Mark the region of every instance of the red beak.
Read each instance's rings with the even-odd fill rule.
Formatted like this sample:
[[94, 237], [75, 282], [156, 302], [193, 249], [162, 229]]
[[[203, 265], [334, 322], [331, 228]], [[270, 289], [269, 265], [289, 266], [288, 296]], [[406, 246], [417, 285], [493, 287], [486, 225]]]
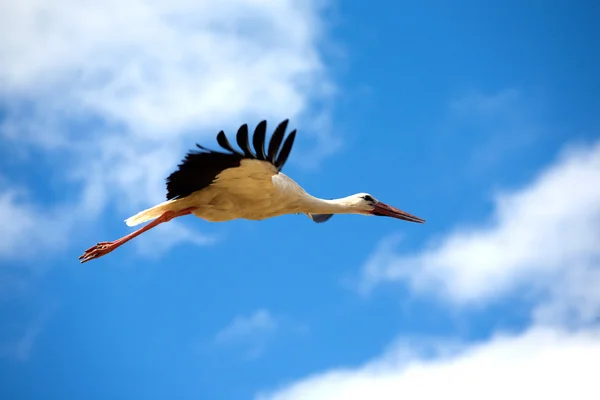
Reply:
[[393, 207], [379, 201], [374, 207], [373, 211], [371, 211], [371, 214], [377, 216], [384, 216], [391, 217], [411, 222], [421, 223], [425, 223], [425, 220], [413, 215]]

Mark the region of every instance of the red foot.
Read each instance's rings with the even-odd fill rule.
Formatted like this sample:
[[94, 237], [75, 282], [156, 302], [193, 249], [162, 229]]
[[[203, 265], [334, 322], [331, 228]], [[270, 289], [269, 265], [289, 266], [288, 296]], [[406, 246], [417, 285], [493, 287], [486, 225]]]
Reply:
[[107, 254], [114, 250], [118, 246], [116, 242], [100, 242], [86, 250], [79, 258], [81, 263], [84, 263], [93, 259], [98, 258]]

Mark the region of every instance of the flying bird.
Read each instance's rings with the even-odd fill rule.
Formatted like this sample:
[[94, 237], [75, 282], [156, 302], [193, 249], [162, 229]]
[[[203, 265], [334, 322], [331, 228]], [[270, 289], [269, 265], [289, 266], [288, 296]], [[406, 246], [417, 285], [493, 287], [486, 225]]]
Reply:
[[276, 127], [266, 149], [265, 142], [267, 124], [264, 120], [257, 124], [252, 137], [253, 152], [250, 144], [248, 125], [244, 124], [239, 127], [236, 138], [241, 151], [232, 147], [223, 130], [217, 134], [217, 142], [225, 151], [214, 151], [196, 143], [198, 150], [189, 151], [176, 170], [166, 180], [166, 201], [124, 220], [128, 226], [135, 226], [148, 221], [152, 221], [143, 227], [115, 241], [98, 243], [85, 251], [79, 258], [84, 263], [107, 254], [134, 238], [160, 224], [185, 215], [192, 215], [211, 222], [222, 222], [236, 219], [259, 220], [287, 214], [305, 214], [316, 223], [326, 222], [335, 214], [355, 214], [391, 217], [411, 222], [424, 223], [422, 219], [381, 202], [368, 193], [359, 193], [346, 197], [330, 200], [314, 197], [281, 171], [289, 156], [296, 136], [296, 130], [292, 130], [286, 138], [285, 135], [289, 120], [285, 119]]

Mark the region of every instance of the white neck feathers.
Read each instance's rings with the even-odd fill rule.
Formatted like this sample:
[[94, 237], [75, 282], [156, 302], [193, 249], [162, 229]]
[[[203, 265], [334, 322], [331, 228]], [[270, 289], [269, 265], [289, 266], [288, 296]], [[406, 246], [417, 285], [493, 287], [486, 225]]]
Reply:
[[318, 214], [341, 214], [354, 213], [358, 211], [350, 201], [348, 197], [341, 198], [329, 200], [323, 199], [318, 198], [307, 194], [306, 201], [307, 199], [306, 205], [308, 209], [307, 212]]

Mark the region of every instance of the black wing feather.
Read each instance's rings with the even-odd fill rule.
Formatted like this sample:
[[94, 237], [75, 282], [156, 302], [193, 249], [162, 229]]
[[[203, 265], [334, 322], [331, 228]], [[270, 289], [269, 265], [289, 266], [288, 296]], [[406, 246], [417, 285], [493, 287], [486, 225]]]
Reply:
[[288, 158], [292, 148], [297, 130], [293, 130], [288, 136], [285, 141], [282, 147], [278, 157], [274, 163], [274, 164], [278, 170], [281, 170]]
[[196, 144], [197, 147], [202, 150], [210, 152], [213, 151], [199, 144]]
[[220, 131], [217, 136], [217, 141], [220, 146], [225, 149], [229, 151], [238, 155], [242, 155], [243, 154], [234, 149], [232, 145], [229, 142], [224, 132], [225, 131]]
[[288, 124], [288, 120], [286, 119], [277, 126], [272, 136], [269, 144], [268, 155], [268, 159], [271, 163], [275, 164], [277, 155], [284, 137], [286, 129]]
[[266, 128], [267, 124], [265, 120], [262, 120], [256, 127], [253, 136], [253, 143], [256, 154], [256, 158], [263, 161], [267, 160], [264, 147], [266, 134]]
[[237, 143], [244, 153], [245, 158], [255, 158], [255, 156], [252, 152], [250, 146], [248, 135], [248, 128], [247, 124], [243, 124], [238, 130], [236, 137]]
[[289, 157], [297, 130], [292, 131], [285, 140], [277, 157], [277, 153], [284, 136], [288, 123], [287, 118], [277, 126], [269, 144], [268, 154], [265, 154], [266, 121], [262, 121], [256, 126], [252, 140], [256, 154], [253, 154], [249, 141], [247, 124], [241, 125], [237, 133], [236, 140], [243, 152], [236, 150], [231, 144], [222, 130], [216, 135], [217, 142], [226, 152], [211, 150], [199, 144], [195, 144], [199, 150], [189, 151], [179, 165], [177, 170], [170, 174], [166, 180], [167, 192], [167, 200], [182, 198], [209, 186], [220, 173], [226, 169], [238, 167], [243, 159], [253, 159], [271, 162], [280, 171]]

